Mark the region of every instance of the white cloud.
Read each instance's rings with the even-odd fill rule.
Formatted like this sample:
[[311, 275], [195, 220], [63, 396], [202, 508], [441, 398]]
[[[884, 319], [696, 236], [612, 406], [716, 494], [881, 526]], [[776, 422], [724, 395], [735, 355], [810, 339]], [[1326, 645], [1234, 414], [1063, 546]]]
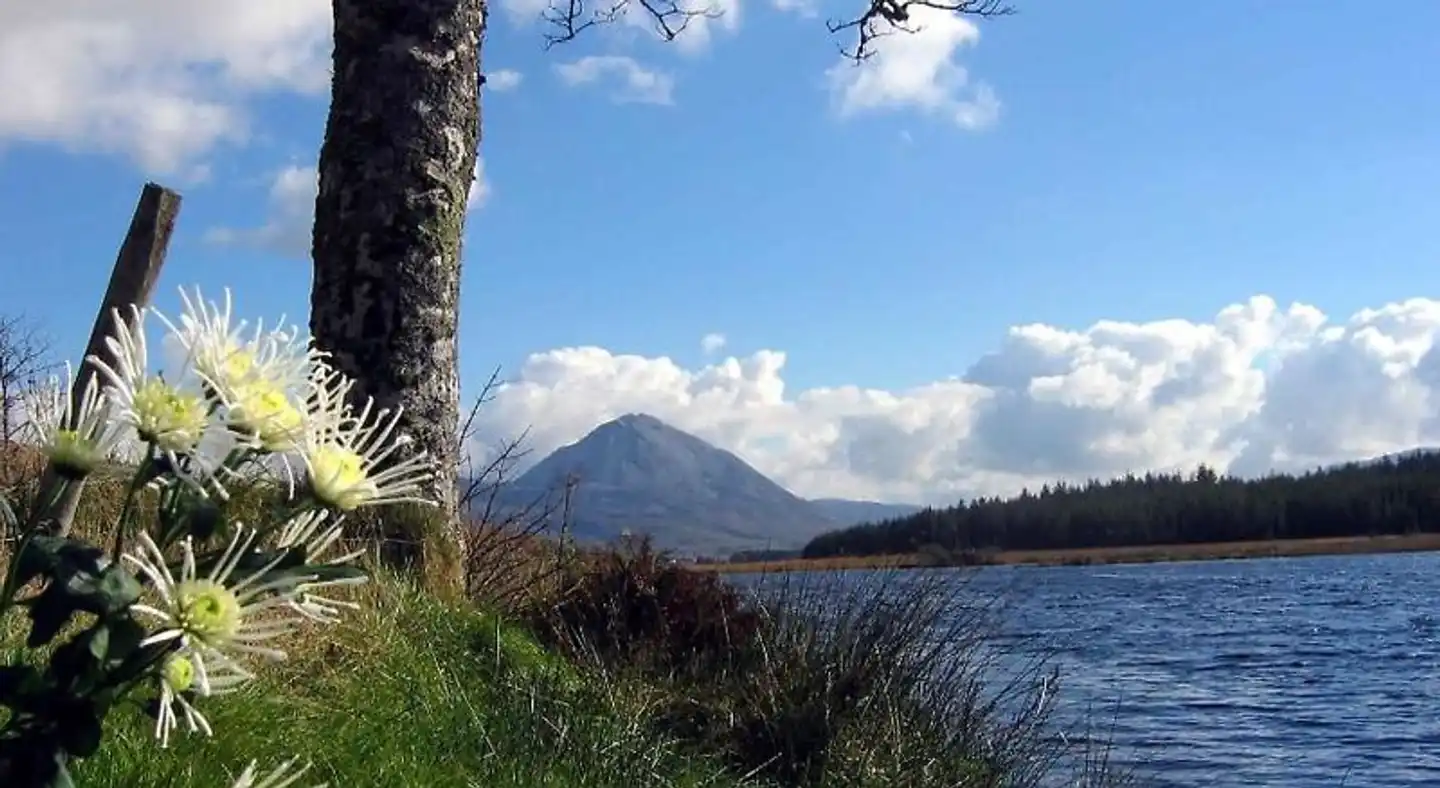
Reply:
[[[292, 165], [281, 169], [274, 176], [268, 193], [266, 220], [258, 226], [247, 228], [217, 227], [208, 230], [204, 237], [209, 243], [252, 247], [283, 256], [306, 257], [310, 255], [315, 202], [318, 190], [317, 167]], [[494, 192], [486, 175], [483, 156], [477, 156], [473, 180], [467, 195], [467, 212], [483, 207]]]
[[992, 88], [983, 83], [972, 81], [966, 68], [957, 62], [958, 50], [977, 42], [980, 34], [975, 24], [957, 13], [923, 6], [914, 6], [910, 8], [912, 32], [897, 31], [871, 40], [872, 56], [858, 64], [844, 58], [827, 72], [837, 107], [842, 116], [885, 110], [914, 109], [939, 116], [964, 129], [975, 130], [990, 126], [998, 119], [1001, 105]]
[[724, 348], [727, 342], [726, 336], [721, 333], [707, 333], [701, 340], [701, 347], [703, 352], [708, 355], [715, 353]]
[[593, 346], [534, 353], [482, 414], [481, 447], [530, 427], [531, 460], [577, 439], [600, 422], [628, 412], [647, 412], [723, 446], [800, 494], [946, 503], [972, 494], [1004, 494], [1059, 478], [1078, 479], [1152, 469], [1191, 469], [1201, 461], [1248, 476], [1274, 469], [1295, 470], [1422, 445], [1440, 445], [1440, 300], [1415, 299], [1360, 312], [1334, 325], [1318, 309], [1298, 303], [1282, 310], [1268, 296], [1227, 307], [1206, 323], [1171, 320], [1140, 324], [1104, 320], [1080, 332], [1040, 324], [1014, 327], [996, 350], [975, 361], [963, 376], [900, 391], [842, 387], [787, 391], [783, 376], [786, 354], [768, 350], [687, 370], [669, 359], [616, 354]]
[[610, 82], [614, 83], [610, 93], [611, 98], [618, 103], [642, 103], [662, 105], [673, 104], [674, 77], [670, 74], [646, 68], [630, 57], [611, 55], [599, 56], [586, 56], [568, 63], [557, 64], [554, 69], [562, 81], [571, 86], [577, 86]]
[[267, 217], [264, 223], [257, 227], [241, 229], [222, 227], [213, 228], [206, 233], [206, 239], [212, 243], [249, 246], [284, 255], [309, 256], [314, 207], [318, 187], [316, 167], [290, 165], [278, 171], [272, 181], [267, 198]]
[[127, 156], [145, 170], [163, 175], [193, 169], [206, 152], [219, 143], [243, 141], [248, 134], [246, 100], [270, 91], [320, 92], [326, 87], [331, 19], [330, 3], [320, 0], [53, 0], [46, 2], [5, 2], [0, 8], [0, 142], [34, 142]]
[[818, 0], [772, 0], [773, 7], [780, 11], [793, 13], [804, 18], [810, 18], [816, 16], [818, 12]]
[[486, 89], [495, 92], [503, 92], [512, 90], [520, 86], [524, 75], [518, 71], [510, 69], [501, 69], [486, 73]]
[[486, 175], [484, 156], [477, 155], [472, 182], [467, 195], [467, 212], [483, 207], [489, 200], [493, 191], [492, 186]]

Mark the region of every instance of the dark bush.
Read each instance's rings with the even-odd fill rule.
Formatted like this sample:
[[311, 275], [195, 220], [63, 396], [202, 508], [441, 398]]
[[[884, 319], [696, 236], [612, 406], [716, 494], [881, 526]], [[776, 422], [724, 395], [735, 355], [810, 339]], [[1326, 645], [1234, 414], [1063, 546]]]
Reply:
[[588, 559], [576, 572], [571, 590], [539, 621], [548, 638], [620, 683], [630, 676], [662, 689], [646, 706], [653, 727], [699, 752], [724, 757], [736, 772], [784, 786], [954, 788], [1113, 785], [1118, 781], [1102, 761], [1073, 749], [1052, 725], [1056, 678], [1044, 657], [997, 664], [994, 599], [972, 591], [957, 572], [873, 572], [775, 576], [741, 590], [711, 574], [685, 570], [644, 544]]
[[736, 670], [739, 659], [750, 652], [761, 622], [758, 611], [744, 608], [742, 596], [714, 573], [687, 569], [655, 549], [647, 538], [589, 556], [567, 569], [560, 597], [532, 618], [543, 641], [576, 655], [597, 660], [604, 668], [670, 677], [711, 677]]

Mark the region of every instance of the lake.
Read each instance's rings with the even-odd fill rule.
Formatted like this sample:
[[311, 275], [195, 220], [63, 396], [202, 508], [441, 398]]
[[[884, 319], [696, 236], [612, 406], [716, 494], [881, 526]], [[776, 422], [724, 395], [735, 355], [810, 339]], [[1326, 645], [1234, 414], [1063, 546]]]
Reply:
[[1440, 554], [1408, 554], [1086, 567], [994, 567], [970, 572], [974, 587], [1004, 591], [1009, 607], [1001, 625], [1011, 636], [1059, 649], [1062, 715], [1088, 713], [1099, 734], [1114, 742], [1114, 760], [1138, 764], [1147, 785], [1175, 788], [1251, 786], [1382, 788], [1440, 784]]

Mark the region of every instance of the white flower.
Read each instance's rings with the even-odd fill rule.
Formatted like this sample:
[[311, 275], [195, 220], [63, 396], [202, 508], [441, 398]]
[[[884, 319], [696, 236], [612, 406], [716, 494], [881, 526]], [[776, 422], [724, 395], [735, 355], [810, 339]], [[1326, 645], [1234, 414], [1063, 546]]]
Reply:
[[346, 403], [353, 381], [321, 362], [313, 375], [306, 429], [298, 449], [306, 469], [311, 493], [321, 503], [343, 513], [363, 506], [407, 502], [434, 504], [422, 496], [423, 486], [433, 478], [433, 471], [423, 451], [384, 467], [409, 440], [395, 433], [401, 410], [376, 409], [370, 397], [357, 416]]
[[[257, 761], [251, 761], [239, 778], [229, 788], [289, 788], [309, 770], [310, 765], [306, 764], [297, 769], [291, 771], [298, 759], [293, 757], [264, 776], [258, 776], [256, 770]], [[313, 785], [312, 788], [326, 788], [326, 784]]]
[[[191, 387], [171, 383], [160, 377], [147, 374], [148, 354], [144, 326], [144, 312], [131, 305], [128, 319], [118, 309], [112, 312], [116, 328], [115, 335], [105, 340], [115, 365], [93, 355], [88, 360], [107, 381], [106, 395], [114, 422], [133, 428], [141, 441], [162, 454], [176, 474], [182, 474], [179, 458], [185, 456], [196, 457], [195, 452], [210, 427], [209, 406], [202, 394]], [[200, 486], [199, 474], [185, 474], [186, 480]]]
[[162, 749], [168, 747], [170, 735], [183, 719], [191, 733], [202, 733], [207, 736], [213, 735], [213, 730], [206, 719], [187, 697], [188, 692], [203, 696], [219, 694], [232, 690], [249, 680], [249, 675], [222, 668], [220, 673], [201, 673], [204, 663], [186, 649], [168, 655], [162, 664], [157, 679], [159, 688], [158, 709], [155, 733]]
[[265, 330], [263, 323], [257, 323], [246, 340], [247, 320], [231, 325], [232, 304], [230, 289], [224, 289], [224, 307], [203, 300], [200, 290], [196, 287], [193, 298], [182, 287], [181, 295], [184, 305], [178, 326], [157, 310], [156, 314], [186, 350], [191, 364], [199, 376], [222, 397], [231, 397], [237, 389], [258, 379], [279, 383], [303, 384], [313, 356], [320, 355], [308, 348], [308, 342], [299, 339], [297, 331]]
[[178, 327], [157, 310], [157, 317], [165, 322], [178, 342], [186, 349], [190, 364], [211, 394], [225, 406], [230, 429], [246, 444], [272, 453], [290, 450], [302, 432], [303, 414], [295, 403], [303, 391], [311, 365], [323, 355], [299, 337], [298, 331], [267, 330], [258, 322], [249, 339], [244, 338], [246, 322], [231, 325], [231, 295], [227, 288], [223, 307], [203, 301], [197, 287], [193, 298], [182, 289], [181, 293], [185, 306]]
[[294, 630], [301, 620], [292, 614], [297, 585], [306, 578], [266, 581], [263, 577], [283, 559], [283, 554], [246, 576], [234, 578], [236, 565], [249, 554], [257, 532], [237, 526], [235, 535], [213, 569], [203, 577], [197, 575], [196, 560], [191, 537], [182, 538], [182, 568], [178, 579], [172, 574], [159, 548], [143, 529], [138, 535], [139, 548], [121, 557], [152, 583], [160, 597], [158, 606], [136, 603], [131, 610], [158, 620], [164, 627], [141, 642], [143, 646], [175, 640], [194, 664], [203, 695], [211, 690], [207, 678], [217, 670], [252, 677], [237, 658], [243, 655], [283, 661], [285, 652], [262, 644]]
[[30, 428], [58, 475], [71, 479], [80, 479], [88, 475], [114, 452], [122, 435], [122, 426], [107, 418], [107, 402], [96, 375], [90, 375], [79, 398], [75, 396], [72, 370], [67, 362], [65, 384], [53, 379], [50, 386], [40, 391], [26, 393], [25, 399]]
[[[280, 548], [301, 547], [305, 550], [307, 564], [340, 565], [350, 563], [364, 554], [366, 550], [362, 549], [324, 560], [323, 555], [343, 536], [342, 514], [329, 521], [330, 511], [321, 509], [306, 512], [292, 519], [285, 525], [277, 539], [276, 546]], [[291, 605], [295, 610], [309, 618], [324, 623], [333, 623], [338, 621], [342, 609], [358, 610], [360, 606], [353, 602], [325, 597], [312, 593], [325, 587], [362, 584], [368, 581], [368, 577], [361, 576], [339, 580], [300, 583], [297, 587], [297, 595]]]
[[279, 453], [291, 450], [304, 432], [304, 414], [296, 405], [283, 387], [269, 380], [257, 379], [236, 387], [227, 401], [227, 419], [232, 429], [245, 443], [272, 453]]
[[[284, 525], [276, 541], [276, 547], [283, 548], [302, 546], [305, 551], [307, 564], [321, 563], [323, 555], [343, 537], [343, 515], [335, 516], [332, 520], [329, 510], [310, 510], [293, 518]], [[363, 555], [365, 550], [361, 549], [322, 562], [332, 565], [349, 563]]]

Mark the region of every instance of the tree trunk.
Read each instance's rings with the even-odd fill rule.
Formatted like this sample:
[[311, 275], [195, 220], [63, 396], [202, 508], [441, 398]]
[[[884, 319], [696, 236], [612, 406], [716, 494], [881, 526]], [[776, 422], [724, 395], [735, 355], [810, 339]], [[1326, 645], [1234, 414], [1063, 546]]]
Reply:
[[357, 395], [374, 397], [379, 406], [404, 408], [402, 428], [436, 463], [434, 491], [449, 528], [456, 527], [459, 398], [457, 328], [462, 236], [480, 135], [479, 62], [486, 18], [485, 0], [334, 0], [333, 95], [320, 157], [313, 243], [313, 279], [310, 328], [318, 346], [333, 353], [334, 366], [357, 379]]

